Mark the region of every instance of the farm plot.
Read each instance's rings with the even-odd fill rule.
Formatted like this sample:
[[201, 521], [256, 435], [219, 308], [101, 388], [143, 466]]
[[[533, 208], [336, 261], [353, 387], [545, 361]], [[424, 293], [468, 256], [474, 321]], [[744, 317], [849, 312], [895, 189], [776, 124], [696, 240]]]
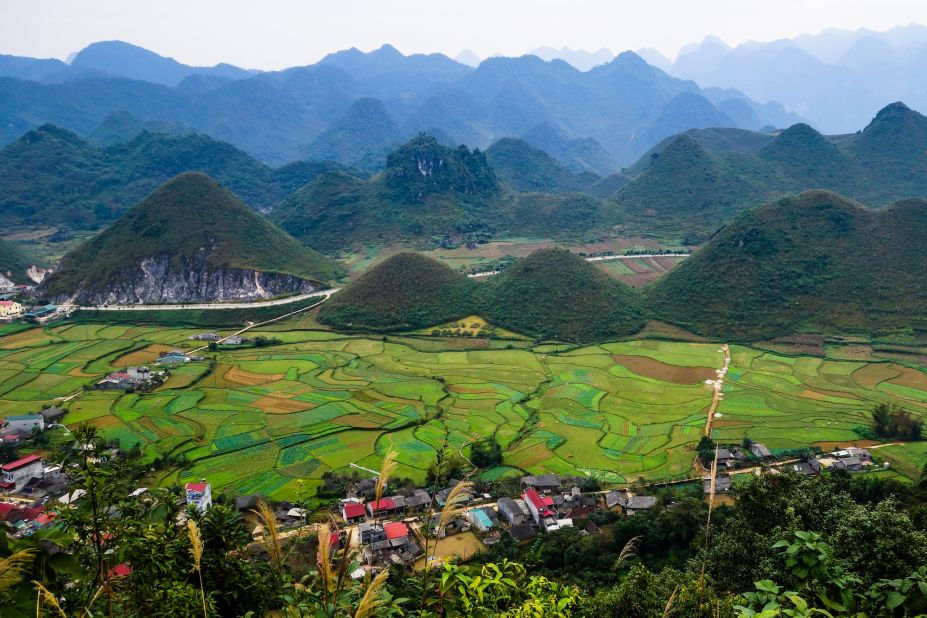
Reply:
[[[226, 349], [206, 353], [210, 360], [177, 367], [164, 385], [150, 393], [136, 394], [82, 389], [115, 368], [152, 361], [164, 349], [190, 348], [189, 329], [148, 326], [64, 325], [13, 332], [0, 338], [0, 416], [37, 411], [59, 397], [81, 393], [66, 403], [66, 424], [90, 423], [128, 448], [137, 444], [148, 461], [167, 454], [186, 456], [192, 466], [150, 480], [168, 484], [207, 477], [217, 491], [264, 494], [277, 498], [311, 497], [326, 471], [351, 471], [351, 463], [375, 470], [388, 450], [398, 451], [398, 474], [420, 482], [441, 447], [466, 457], [471, 443], [494, 436], [503, 447], [504, 464], [488, 475], [552, 472], [595, 476], [610, 482], [665, 479], [689, 473], [712, 394], [704, 380], [713, 379], [724, 358], [717, 344], [637, 340], [582, 347], [509, 342], [499, 347], [477, 350], [432, 337], [365, 338], [317, 330], [301, 321], [276, 323], [271, 330], [285, 343], [265, 348]], [[855, 429], [867, 423], [868, 409], [876, 402], [898, 403], [917, 414], [927, 414], [927, 376], [921, 371], [898, 363], [826, 360], [733, 346], [733, 361], [714, 428], [715, 438], [739, 442], [745, 435], [776, 448], [858, 439]], [[914, 466], [924, 458], [918, 447], [886, 449], [885, 458]]]
[[927, 409], [921, 405], [927, 398], [927, 385], [923, 386], [924, 372], [887, 363], [869, 364], [856, 361], [835, 361], [809, 357], [789, 357], [733, 345], [731, 369], [727, 378], [719, 411], [722, 416], [714, 423], [713, 438], [734, 442], [746, 436], [775, 448], [791, 448], [822, 442], [847, 442], [859, 439], [856, 428], [867, 427], [871, 424], [870, 411], [878, 403], [898, 404], [916, 414], [927, 415]]

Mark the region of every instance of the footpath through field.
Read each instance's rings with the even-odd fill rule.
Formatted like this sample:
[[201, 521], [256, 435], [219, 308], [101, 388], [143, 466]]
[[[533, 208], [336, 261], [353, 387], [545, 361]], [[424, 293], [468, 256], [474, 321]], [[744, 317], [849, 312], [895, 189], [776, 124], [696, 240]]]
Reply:
[[[716, 371], [717, 379], [705, 381], [712, 387], [713, 391], [712, 401], [706, 414], [706, 423], [703, 435], [710, 438], [712, 430], [714, 418], [721, 400], [724, 381], [730, 366], [731, 358], [729, 344], [723, 344], [721, 350], [724, 355], [722, 367]], [[693, 464], [695, 470], [700, 476], [710, 473], [702, 464], [699, 455], [696, 455]]]

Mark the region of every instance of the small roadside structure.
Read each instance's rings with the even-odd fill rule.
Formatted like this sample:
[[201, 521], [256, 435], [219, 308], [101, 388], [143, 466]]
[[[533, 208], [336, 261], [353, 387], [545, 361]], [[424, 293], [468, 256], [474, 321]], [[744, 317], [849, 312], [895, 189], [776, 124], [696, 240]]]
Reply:
[[216, 341], [221, 338], [218, 334], [210, 332], [204, 333], [199, 333], [189, 336], [187, 340], [202, 341]]
[[160, 365], [168, 365], [183, 364], [191, 361], [191, 358], [187, 354], [180, 350], [172, 350], [159, 356], [159, 357], [155, 362]]
[[[720, 475], [716, 477], [715, 488], [715, 493], [726, 493], [730, 492], [733, 486], [733, 481], [731, 477], [726, 475]], [[710, 477], [705, 477], [703, 480], [703, 489], [705, 494], [711, 494], [711, 481]]]
[[833, 469], [838, 470], [842, 470], [853, 473], [857, 472], [861, 472], [864, 470], [863, 463], [859, 457], [846, 457], [835, 460], [837, 461], [833, 465]]
[[42, 479], [44, 467], [42, 459], [40, 455], [34, 454], [16, 460], [0, 466], [0, 473], [2, 473], [2, 481], [0, 481], [0, 489], [9, 492], [19, 492], [33, 479]]
[[52, 406], [41, 411], [40, 413], [42, 416], [46, 425], [56, 423], [60, 423], [66, 412], [63, 409], [56, 406]]

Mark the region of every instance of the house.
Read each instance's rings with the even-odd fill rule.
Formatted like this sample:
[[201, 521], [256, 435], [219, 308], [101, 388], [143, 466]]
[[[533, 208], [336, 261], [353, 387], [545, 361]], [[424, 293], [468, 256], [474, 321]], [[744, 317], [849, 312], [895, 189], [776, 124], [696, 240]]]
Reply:
[[363, 504], [358, 502], [349, 501], [342, 504], [342, 516], [347, 525], [364, 521], [366, 512]]
[[465, 513], [468, 520], [474, 528], [481, 532], [487, 532], [494, 527], [493, 519], [487, 509], [477, 508], [472, 508]]
[[138, 382], [143, 382], [149, 380], [151, 377], [151, 371], [146, 367], [128, 367], [125, 372], [131, 380]]
[[522, 477], [521, 482], [523, 488], [533, 488], [540, 492], [549, 492], [558, 490], [561, 486], [561, 476], [554, 474], [545, 474], [541, 475], [535, 475]]
[[34, 308], [30, 311], [23, 314], [23, 317], [28, 321], [40, 324], [47, 323], [55, 319], [59, 316], [59, 310], [57, 306], [52, 304]]
[[872, 461], [871, 453], [867, 449], [855, 447], [848, 447], [839, 453], [845, 453], [842, 458], [855, 457], [864, 463]]
[[33, 454], [0, 466], [0, 472], [2, 472], [2, 482], [0, 482], [0, 489], [9, 492], [19, 492], [34, 478], [43, 479], [43, 464], [41, 456]]
[[15, 433], [21, 436], [29, 435], [36, 429], [42, 432], [45, 428], [44, 417], [40, 414], [29, 414], [27, 415], [17, 415], [7, 416], [3, 421], [2, 433]]
[[425, 489], [416, 489], [409, 495], [405, 497], [406, 505], [406, 509], [411, 512], [420, 512], [431, 506], [433, 503], [431, 496]]
[[192, 335], [188, 337], [189, 340], [202, 341], [216, 341], [220, 339], [219, 335], [211, 332], [205, 333], [200, 333]]
[[381, 562], [388, 564], [410, 564], [421, 551], [410, 534], [408, 526], [403, 522], [389, 522], [382, 525], [382, 539], [364, 545], [363, 553], [365, 560], [370, 564]]
[[404, 496], [398, 495], [399, 496], [385, 497], [381, 498], [379, 501], [375, 500], [367, 503], [367, 508], [368, 512], [371, 517], [380, 517], [400, 513], [404, 511], [406, 507], [406, 501]]
[[7, 446], [14, 447], [19, 446], [22, 442], [21, 436], [16, 433], [7, 433], [0, 437], [0, 444]]
[[820, 473], [821, 467], [819, 461], [813, 458], [806, 461], [792, 464], [788, 467], [788, 469], [798, 474], [810, 476], [816, 475]]
[[184, 364], [185, 363], [190, 362], [191, 358], [181, 350], [173, 350], [160, 355], [156, 362], [157, 364], [162, 365]]
[[[732, 479], [730, 476], [720, 475], [716, 477], [715, 488], [715, 493], [728, 493], [732, 488]], [[710, 485], [711, 481], [710, 477], [705, 477], [703, 480], [703, 489], [705, 494], [711, 493]]]
[[22, 316], [23, 314], [23, 309], [20, 303], [10, 300], [0, 300], [0, 322], [11, 321]]
[[241, 345], [246, 341], [241, 336], [233, 335], [226, 338], [222, 343], [226, 345]]
[[557, 529], [557, 525], [556, 514], [552, 509], [554, 502], [551, 497], [542, 497], [534, 487], [529, 487], [522, 495], [534, 521], [537, 525], [546, 531]]
[[497, 502], [497, 509], [500, 517], [511, 526], [522, 524], [531, 518], [531, 514], [525, 502], [520, 500], [518, 501], [509, 497], [502, 497]]
[[187, 506], [192, 506], [201, 512], [203, 512], [212, 506], [211, 491], [210, 484], [204, 479], [197, 483], [188, 483], [185, 485], [186, 499]]
[[715, 455], [715, 459], [717, 462], [718, 466], [733, 467], [736, 463], [736, 459], [730, 450], [726, 448], [718, 448]]
[[848, 472], [861, 472], [864, 470], [862, 462], [859, 457], [842, 457], [844, 458], [837, 459], [833, 466], [834, 470], [844, 470]]
[[767, 459], [772, 458], [772, 454], [766, 446], [760, 443], [754, 443], [756, 442], [750, 444], [749, 449], [752, 454], [756, 457], [760, 459]]
[[129, 370], [110, 374], [105, 378], [95, 384], [95, 388], [102, 390], [125, 390], [138, 387], [147, 381], [147, 377], [143, 380], [138, 378], [138, 376], [147, 375], [151, 375], [146, 370], [141, 372], [140, 368], [131, 368], [133, 371], [130, 375]]
[[657, 504], [657, 498], [653, 496], [640, 496], [631, 495], [627, 499], [623, 507], [623, 509], [627, 515], [632, 515], [636, 513], [646, 511], [654, 508]]
[[383, 526], [380, 524], [366, 523], [361, 523], [358, 527], [359, 540], [362, 545], [370, 544], [386, 540], [386, 535]]
[[[457, 483], [455, 482], [450, 486], [437, 492], [435, 495], [435, 500], [440, 507], [442, 507], [446, 504], [447, 500]], [[470, 503], [474, 499], [475, 495], [473, 492], [465, 491], [459, 495], [458, 505]]]
[[65, 414], [65, 410], [55, 406], [53, 406], [40, 411], [46, 425], [60, 423]]

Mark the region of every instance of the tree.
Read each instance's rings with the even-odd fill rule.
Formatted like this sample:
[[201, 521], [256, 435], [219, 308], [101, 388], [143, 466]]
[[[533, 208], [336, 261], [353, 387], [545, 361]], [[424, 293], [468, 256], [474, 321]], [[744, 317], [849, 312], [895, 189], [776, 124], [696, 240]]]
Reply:
[[709, 461], [713, 460], [716, 446], [714, 441], [709, 436], [703, 436], [697, 445], [696, 450], [699, 456], [705, 461]]
[[470, 460], [476, 467], [483, 468], [490, 468], [501, 464], [503, 460], [502, 448], [495, 436], [491, 436], [484, 440], [476, 442], [471, 445], [470, 456]]
[[908, 411], [893, 404], [880, 403], [872, 409], [873, 431], [880, 437], [888, 439], [915, 440], [920, 440], [922, 436], [923, 425], [921, 421], [913, 417]]

